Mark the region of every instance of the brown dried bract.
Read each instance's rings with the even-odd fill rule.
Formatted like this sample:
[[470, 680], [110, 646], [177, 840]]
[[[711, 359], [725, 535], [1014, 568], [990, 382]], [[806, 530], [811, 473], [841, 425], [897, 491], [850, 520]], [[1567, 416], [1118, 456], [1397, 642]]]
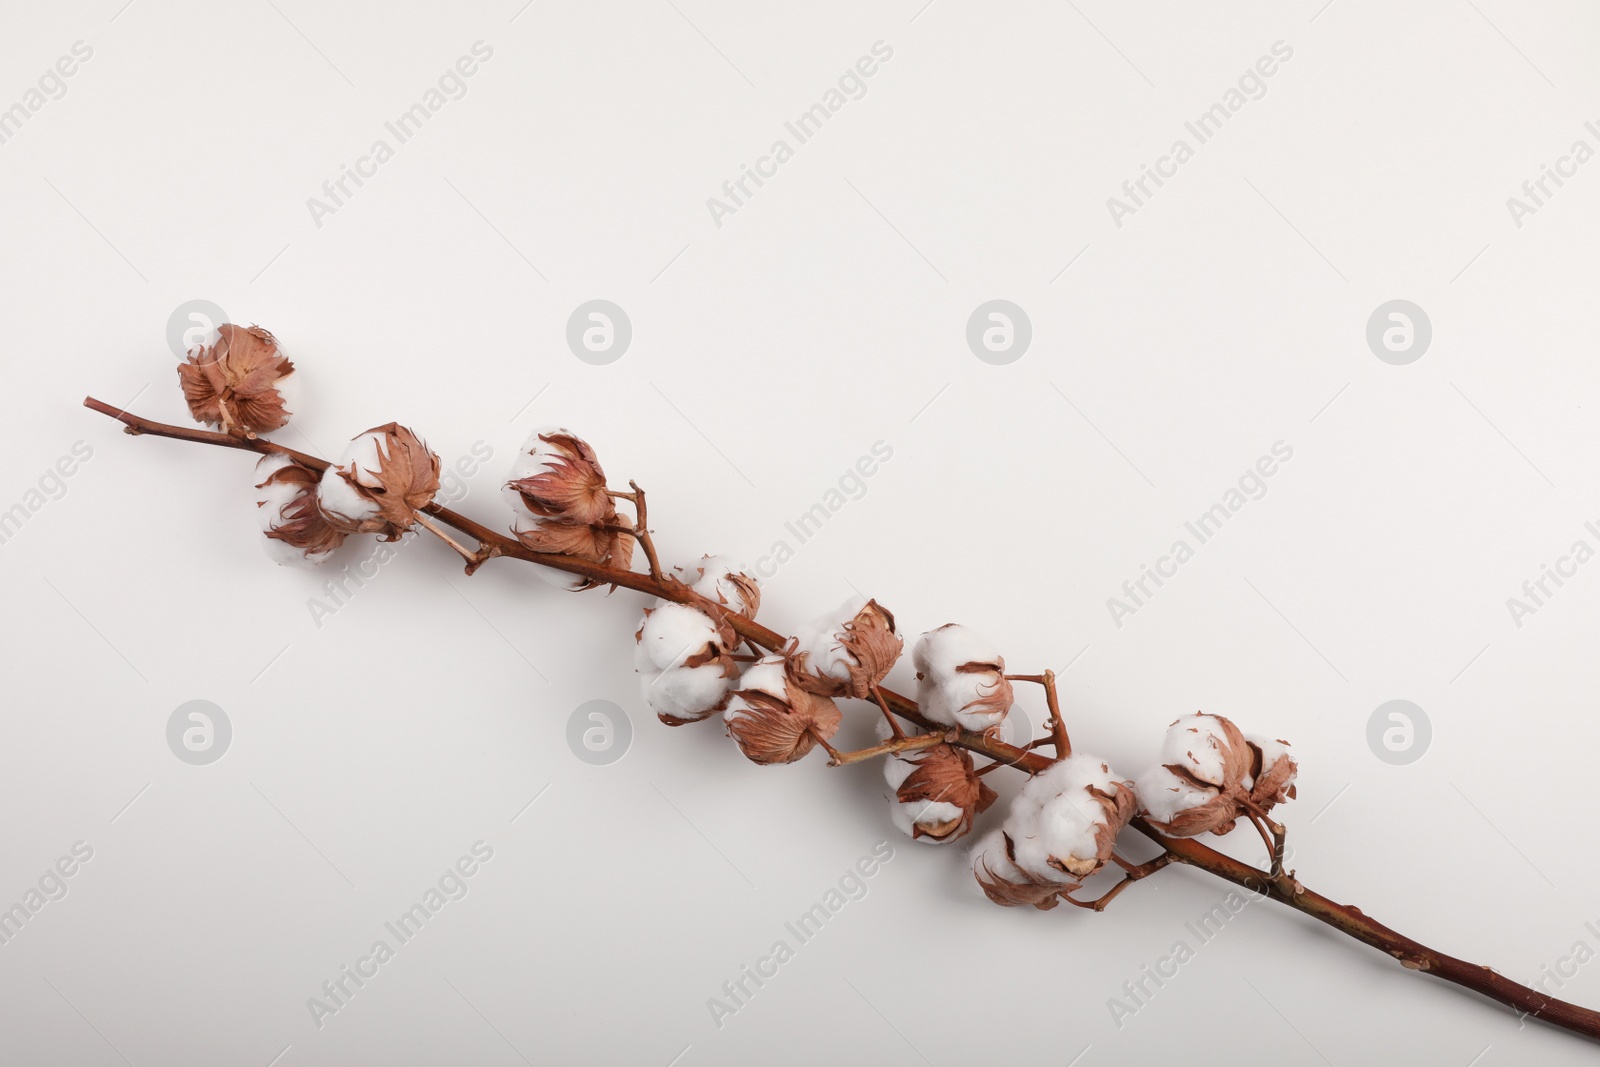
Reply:
[[808, 754], [819, 742], [831, 739], [839, 728], [843, 716], [832, 699], [812, 694], [792, 685], [787, 685], [784, 699], [760, 689], [737, 690], [732, 696], [745, 702], [746, 709], [730, 714], [727, 719], [727, 731], [747, 758], [759, 764], [778, 764], [795, 762]]
[[816, 673], [808, 666], [809, 653], [803, 651], [790, 655], [789, 670], [797, 684], [809, 691], [824, 696], [844, 696], [866, 699], [872, 698], [874, 688], [887, 674], [902, 653], [903, 641], [896, 632], [894, 616], [874, 600], [870, 600], [845, 624], [835, 637], [848, 655], [847, 680]]
[[509, 483], [521, 496], [524, 504], [535, 516], [582, 525], [597, 525], [616, 522], [616, 509], [606, 488], [606, 477], [591, 446], [581, 439], [563, 431], [539, 435], [539, 440], [551, 446], [558, 455], [550, 458], [550, 469]]
[[1007, 857], [1013, 877], [996, 873], [986, 861], [980, 861], [982, 871], [974, 870], [975, 877], [982, 890], [991, 902], [1007, 907], [1032, 906], [1040, 910], [1051, 910], [1059, 904], [1060, 895], [1077, 889], [1081, 883], [1064, 883], [1034, 875], [1022, 869], [1015, 863], [1015, 844], [1009, 834], [1002, 833]]
[[900, 758], [916, 766], [897, 789], [896, 798], [900, 804], [919, 804], [948, 803], [961, 808], [962, 814], [957, 818], [941, 822], [913, 820], [912, 838], [928, 837], [941, 841], [958, 839], [970, 831], [975, 814], [982, 813], [992, 805], [998, 795], [975, 773], [973, 760], [969, 752], [947, 744], [942, 744]]
[[[535, 526], [513, 531], [520, 541], [531, 550], [572, 556], [624, 570], [631, 569], [635, 538], [620, 527], [624, 525], [606, 488], [606, 477], [591, 446], [576, 436], [560, 431], [539, 436], [539, 440], [551, 446], [558, 455], [550, 460], [550, 469], [507, 483], [507, 487], [517, 493], [526, 509], [541, 521]], [[578, 588], [591, 588], [603, 583], [586, 580]]]
[[[1296, 797], [1297, 793], [1293, 780], [1297, 770], [1297, 763], [1289, 753], [1280, 753], [1271, 764], [1264, 765], [1265, 757], [1261, 748], [1252, 742], [1249, 746], [1252, 754], [1251, 773], [1253, 783], [1250, 793], [1250, 800], [1264, 813], [1277, 805]], [[1280, 739], [1278, 743], [1287, 746], [1287, 742]]]
[[[354, 523], [347, 522], [334, 515], [327, 516], [331, 523], [345, 533], [377, 533], [384, 541], [396, 541], [415, 521], [416, 513], [431, 503], [440, 486], [440, 460], [413, 431], [392, 421], [364, 433], [380, 435], [377, 470], [356, 472], [352, 467], [334, 467], [335, 473], [361, 495], [375, 504], [378, 510], [376, 515]], [[377, 480], [377, 486], [366, 485], [362, 478]]]
[[250, 437], [282, 427], [290, 417], [276, 384], [294, 370], [293, 364], [280, 353], [274, 336], [264, 328], [222, 324], [216, 345], [196, 348], [177, 368], [183, 393], [193, 417], [200, 422], [219, 426], [223, 432], [239, 437]]
[[257, 488], [262, 489], [274, 484], [287, 484], [295, 487], [295, 497], [280, 508], [281, 522], [265, 531], [267, 537], [283, 541], [309, 557], [328, 553], [341, 545], [346, 535], [333, 526], [317, 505], [316, 492], [321, 473], [292, 461], [272, 472]]

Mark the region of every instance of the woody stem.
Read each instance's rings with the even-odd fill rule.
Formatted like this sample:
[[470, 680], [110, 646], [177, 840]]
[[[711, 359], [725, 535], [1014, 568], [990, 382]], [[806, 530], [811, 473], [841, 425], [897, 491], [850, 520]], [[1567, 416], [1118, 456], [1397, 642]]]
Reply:
[[646, 496], [644, 490], [634, 481], [630, 480], [631, 493], [607, 490], [609, 496], [628, 500], [633, 503], [635, 511], [635, 521], [633, 533], [644, 552], [647, 560], [651, 577], [658, 582], [662, 580], [663, 572], [648, 527]]
[[842, 753], [829, 749], [831, 756], [830, 765], [839, 766], [861, 762], [877, 757], [934, 747], [946, 741], [943, 734], [922, 734], [914, 736], [904, 737], [867, 748]]
[[[1521, 1013], [1600, 1041], [1600, 1012], [1550, 997], [1536, 988], [1524, 986], [1485, 967], [1441, 953], [1375, 921], [1355, 906], [1341, 904], [1305, 888], [1297, 879], [1257, 869], [1191, 838], [1167, 837], [1140, 816], [1128, 825], [1168, 851], [1171, 863], [1182, 863], [1290, 907], [1396, 959], [1406, 966], [1471, 990]], [[518, 559], [588, 578], [597, 584], [620, 586], [679, 603], [692, 595], [687, 586], [669, 584], [657, 576], [637, 573], [574, 557], [535, 551], [439, 504], [431, 504], [422, 510], [442, 523], [478, 540], [491, 554]], [[318, 473], [329, 466], [328, 462], [258, 438], [236, 438], [225, 434], [155, 422], [90, 397], [84, 406], [122, 422], [130, 434], [156, 436], [265, 454], [281, 452]], [[1056, 761], [977, 732], [951, 730], [951, 743], [1005, 765], [1036, 775]], [[877, 686], [875, 692], [884, 708], [933, 733], [949, 729], [924, 717], [913, 700]], [[769, 650], [781, 650], [788, 638], [744, 616], [730, 613], [729, 620], [735, 631], [753, 645]]]
[[872, 691], [886, 719], [895, 739], [900, 740], [904, 739], [906, 735], [892, 712], [885, 698], [883, 691], [874, 683], [872, 687]]
[[479, 561], [477, 553], [468, 550], [454, 539], [451, 535], [422, 513], [418, 512], [415, 516], [417, 523], [434, 534], [462, 556], [469, 565]]
[[1048, 669], [1039, 675], [1006, 675], [1007, 680], [1025, 681], [1040, 684], [1045, 690], [1047, 705], [1050, 715], [1047, 725], [1051, 732], [1051, 742], [1055, 747], [1058, 759], [1065, 759], [1071, 755], [1071, 744], [1060, 708], [1055, 681], [1055, 673]]
[[1135, 864], [1113, 851], [1111, 859], [1125, 871], [1128, 877], [1133, 880], [1137, 880], [1150, 876], [1170, 864], [1173, 859], [1171, 853], [1165, 852], [1154, 859], [1143, 864]]

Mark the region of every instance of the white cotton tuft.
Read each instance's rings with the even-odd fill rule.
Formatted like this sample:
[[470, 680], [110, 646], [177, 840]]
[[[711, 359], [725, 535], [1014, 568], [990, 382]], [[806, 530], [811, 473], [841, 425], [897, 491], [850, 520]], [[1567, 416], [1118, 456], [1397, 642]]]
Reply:
[[1159, 763], [1181, 765], [1201, 781], [1220, 787], [1225, 784], [1225, 755], [1229, 741], [1223, 726], [1216, 716], [1197, 713], [1179, 718], [1168, 730], [1163, 740]]
[[[784, 656], [769, 655], [748, 666], [738, 680], [736, 690], [758, 690], [783, 701], [788, 699], [787, 679]], [[730, 699], [724, 714], [725, 721], [732, 722], [741, 717], [750, 715], [753, 709], [736, 691]]]
[[796, 634], [797, 652], [807, 654], [806, 667], [811, 673], [843, 682], [851, 680], [850, 667], [855, 665], [855, 659], [840, 642], [839, 637], [867, 603], [866, 598], [855, 596], [844, 601], [838, 609], [820, 616], [799, 627]]
[[916, 835], [919, 822], [923, 826], [947, 823], [965, 818], [964, 808], [945, 802], [918, 801], [911, 803], [903, 803], [890, 797], [890, 815], [892, 824], [902, 833], [920, 843], [935, 845], [947, 844], [959, 838], [955, 835], [939, 837], [928, 834]]
[[1202, 788], [1172, 772], [1162, 765], [1156, 765], [1140, 776], [1135, 783], [1135, 791], [1143, 810], [1160, 823], [1170, 823], [1182, 812], [1205, 804], [1217, 795], [1216, 790]]
[[351, 485], [339, 472], [340, 467], [347, 469], [358, 483], [368, 488], [382, 488], [376, 472], [381, 468], [381, 460], [387, 457], [382, 433], [366, 432], [353, 439], [346, 447], [337, 464], [330, 466], [324, 473], [318, 487], [319, 505], [323, 511], [351, 525], [376, 517], [379, 512], [378, 504]]
[[1025, 881], [1026, 877], [1008, 857], [1002, 829], [993, 829], [986, 833], [976, 842], [969, 854], [970, 867], [981, 883], [995, 877], [1011, 882]]
[[958, 675], [957, 668], [963, 664], [1001, 662], [1002, 658], [997, 648], [969, 627], [959, 624], [949, 624], [920, 635], [913, 648], [913, 664], [917, 672], [937, 682], [945, 682]]
[[716, 603], [723, 603], [737, 613], [753, 615], [752, 605], [748, 603], [738, 583], [731, 579], [735, 575], [749, 580], [743, 569], [722, 556], [707, 555], [697, 563], [686, 567], [681, 565], [673, 567], [674, 576], [689, 586], [696, 593]]
[[648, 706], [657, 714], [683, 719], [699, 719], [713, 711], [726, 699], [732, 683], [719, 664], [711, 663], [695, 667], [676, 666], [653, 674], [641, 674], [641, 692]]
[[635, 664], [641, 672], [648, 670], [658, 671], [681, 665], [684, 660], [718, 639], [718, 631], [714, 622], [702, 612], [682, 604], [662, 601], [650, 610], [639, 629]]
[[1271, 766], [1281, 758], [1294, 759], [1289, 746], [1280, 740], [1268, 738], [1258, 735], [1245, 734], [1246, 741], [1262, 752], [1262, 767], [1266, 768]]

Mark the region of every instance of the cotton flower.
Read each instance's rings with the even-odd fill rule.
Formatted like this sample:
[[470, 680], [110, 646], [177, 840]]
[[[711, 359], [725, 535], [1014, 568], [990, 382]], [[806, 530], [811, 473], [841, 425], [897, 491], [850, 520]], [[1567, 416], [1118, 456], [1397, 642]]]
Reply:
[[1252, 812], [1260, 814], [1296, 795], [1293, 784], [1298, 769], [1285, 743], [1247, 737], [1226, 717], [1198, 713], [1180, 718], [1167, 729], [1158, 763], [1138, 779], [1137, 790], [1141, 804], [1155, 828], [1173, 836], [1188, 837], [1208, 832], [1226, 835], [1240, 817]]
[[914, 840], [935, 844], [947, 844], [970, 832], [974, 816], [990, 808], [997, 795], [975, 772], [972, 757], [967, 751], [948, 744], [938, 744], [930, 748], [886, 756], [884, 762], [885, 780], [893, 792], [889, 798], [891, 819], [895, 826]]
[[933, 721], [979, 732], [995, 731], [1005, 718], [1014, 700], [1012, 683], [1005, 678], [1004, 659], [995, 648], [968, 627], [951, 623], [924, 634], [914, 644], [912, 655], [917, 677], [917, 698], [924, 715]]
[[[512, 532], [531, 550], [573, 556], [626, 570], [631, 566], [635, 538], [614, 528], [621, 523], [612, 496], [607, 492], [605, 475], [590, 445], [562, 429], [546, 427], [532, 433], [520, 450], [502, 492], [513, 513]], [[567, 580], [568, 588], [583, 589], [599, 584], [577, 575]]]
[[440, 459], [409, 429], [392, 422], [358, 435], [346, 448], [338, 464], [329, 467], [323, 474], [318, 489], [319, 507], [330, 523], [342, 533], [378, 533], [384, 541], [395, 541], [414, 523], [416, 512], [429, 505], [439, 488]]
[[893, 616], [874, 600], [850, 598], [835, 611], [820, 617], [801, 628], [789, 653], [789, 669], [800, 686], [820, 695], [872, 698], [874, 688], [888, 672], [902, 651], [904, 641], [896, 634]]
[[264, 456], [257, 464], [258, 488], [257, 515], [269, 555], [280, 564], [321, 564], [343, 542], [345, 535], [330, 525], [317, 504], [317, 487], [321, 475], [283, 454], [275, 453]]
[[841, 724], [841, 713], [832, 699], [807, 692], [794, 683], [785, 670], [785, 659], [781, 656], [767, 656], [746, 668], [727, 704], [724, 716], [727, 731], [748, 758], [759, 764], [791, 763], [803, 758], [818, 744], [833, 737]]
[[647, 610], [636, 636], [635, 666], [641, 677], [641, 689], [646, 703], [665, 724], [676, 726], [701, 720], [729, 705], [733, 681], [738, 675], [737, 665], [730, 654], [738, 639], [726, 622], [719, 622], [693, 607], [669, 601], [659, 601]]
[[757, 582], [721, 556], [705, 555], [699, 563], [691, 567], [673, 566], [672, 577], [686, 585], [697, 594], [715, 603], [753, 620], [760, 605], [760, 591]]
[[223, 323], [216, 345], [195, 347], [178, 367], [181, 388], [193, 417], [234, 436], [250, 437], [285, 426], [289, 416], [282, 390], [294, 372], [294, 365], [282, 355], [272, 334], [256, 325], [248, 328]]
[[972, 863], [977, 882], [991, 901], [1006, 906], [1031, 905], [1044, 911], [1056, 906], [1060, 896], [1078, 888], [1084, 880], [1101, 869], [1111, 857], [1117, 834], [1138, 806], [1133, 793], [1099, 758], [1078, 754], [1057, 762], [1028, 781], [1013, 802], [1002, 827], [985, 836], [973, 850]]

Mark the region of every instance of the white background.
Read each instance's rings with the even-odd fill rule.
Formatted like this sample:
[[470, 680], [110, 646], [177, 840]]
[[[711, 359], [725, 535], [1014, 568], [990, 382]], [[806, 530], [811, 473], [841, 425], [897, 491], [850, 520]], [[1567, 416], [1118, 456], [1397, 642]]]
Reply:
[[[754, 562], [879, 439], [894, 456], [766, 585], [762, 620], [784, 631], [859, 589], [889, 605], [910, 634], [956, 619], [991, 635], [1016, 671], [1061, 670], [1074, 741], [1136, 775], [1172, 717], [1201, 707], [1295, 744], [1302, 795], [1285, 813], [1303, 881], [1428, 943], [1525, 981], [1600, 937], [1593, 822], [1600, 564], [1590, 564], [1518, 628], [1505, 603], [1600, 518], [1594, 304], [1600, 163], [1591, 163], [1518, 228], [1505, 202], [1600, 119], [1596, 12], [1588, 5], [1477, 0], [1211, 5], [897, 3], [347, 4], [106, 1], [5, 7], [0, 107], [11, 106], [80, 39], [94, 55], [0, 150], [1, 506], [30, 512], [0, 549], [6, 623], [0, 764], [0, 905], [11, 906], [80, 839], [94, 856], [0, 953], [0, 1059], [27, 1064], [882, 1063], [1237, 1063], [1580, 1064], [1594, 1047], [1417, 974], [1273, 904], [1252, 905], [1203, 947], [1187, 928], [1226, 894], [1207, 875], [1176, 868], [1128, 891], [1106, 914], [1001, 910], [982, 900], [959, 853], [894, 838], [873, 766], [755, 768], [715, 725], [667, 730], [641, 706], [630, 661], [640, 596], [557, 593], [520, 563], [493, 563], [468, 580], [441, 544], [412, 542], [319, 627], [309, 605], [331, 573], [278, 569], [255, 545], [249, 457], [119, 432], [77, 404], [86, 392], [164, 420], [186, 422], [164, 329], [175, 308], [198, 297], [276, 332], [303, 372], [302, 409], [281, 440], [327, 454], [371, 424], [406, 421], [450, 460], [492, 447], [461, 509], [500, 524], [499, 481], [530, 428], [560, 422], [593, 441], [615, 483], [640, 480], [669, 560], [720, 550]], [[480, 838], [495, 851], [456, 900], [319, 1029], [306, 1002]], [[1155, 597], [1118, 627], [1105, 604], [1280, 439], [1294, 457]], [[894, 56], [794, 159], [718, 228], [705, 203], [880, 40]], [[720, 1030], [706, 1003], [883, 839], [895, 859]], [[1115, 226], [1105, 203], [1281, 39], [1294, 56], [1137, 214]], [[493, 58], [338, 211], [315, 224], [307, 204], [480, 39]], [[632, 750], [607, 768], [580, 763], [565, 744], [567, 716], [590, 699], [614, 700], [633, 717]], [[231, 750], [209, 767], [180, 763], [164, 741], [168, 716], [189, 699], [214, 700], [234, 726]], [[619, 362], [591, 367], [566, 349], [566, 317], [594, 297], [625, 307], [635, 339]], [[980, 363], [964, 342], [967, 316], [994, 297], [1027, 309], [1033, 346], [1009, 367]], [[1424, 307], [1435, 336], [1421, 360], [1392, 367], [1366, 347], [1367, 316], [1395, 297]], [[1392, 767], [1368, 750], [1367, 718], [1396, 697], [1425, 708], [1435, 736], [1420, 762]], [[1182, 938], [1196, 956], [1119, 1030], [1107, 1001]], [[58, 500], [27, 496], [78, 440], [94, 450]], [[1600, 1005], [1600, 963], [1558, 991]]]

